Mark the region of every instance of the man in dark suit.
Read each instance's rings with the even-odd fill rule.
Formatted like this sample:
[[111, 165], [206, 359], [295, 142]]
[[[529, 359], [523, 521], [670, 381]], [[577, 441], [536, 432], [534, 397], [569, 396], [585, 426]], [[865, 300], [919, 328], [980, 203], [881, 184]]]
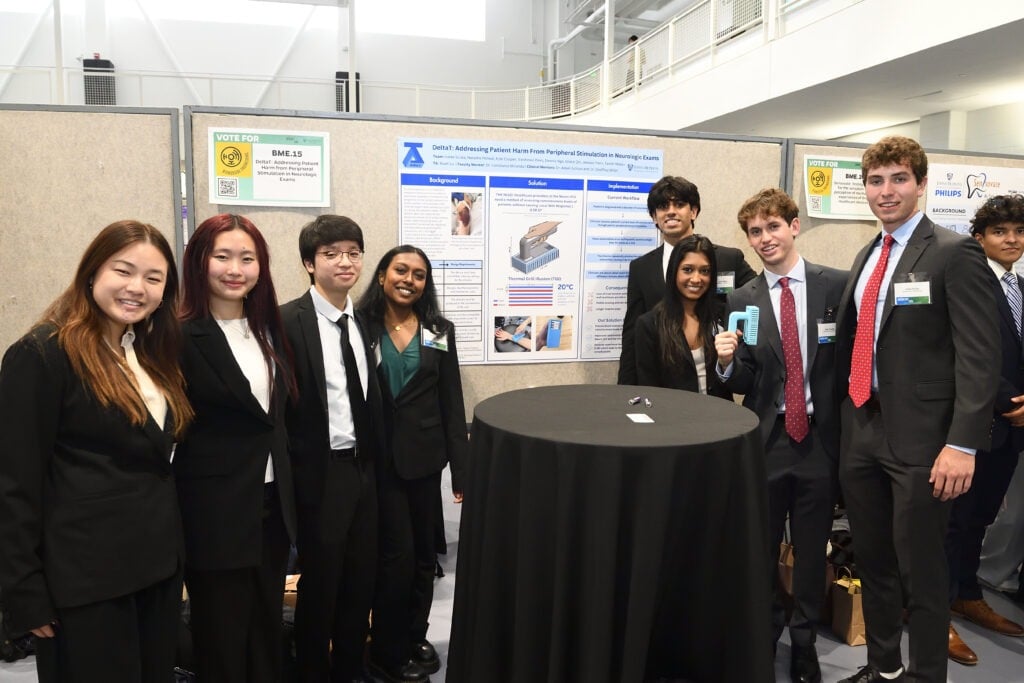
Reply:
[[[740, 344], [736, 331], [717, 334], [718, 373], [730, 391], [744, 395], [744, 406], [758, 414], [768, 476], [771, 571], [776, 577], [778, 553], [788, 515], [794, 552], [793, 593], [794, 607], [790, 625], [792, 681], [817, 683], [822, 679], [815, 648], [815, 621], [821, 613], [825, 580], [825, 548], [829, 535], [837, 486], [839, 433], [838, 402], [835, 387], [835, 312], [849, 273], [809, 263], [800, 256], [794, 243], [800, 231], [797, 205], [783, 190], [774, 188], [761, 191], [746, 201], [738, 213], [739, 224], [764, 266], [762, 274], [727, 296], [729, 311], [744, 311], [748, 305], [759, 307], [759, 344]], [[777, 642], [787, 620], [778, 581], [773, 608], [773, 635]]]
[[[876, 238], [857, 255], [838, 311], [837, 368], [841, 406], [840, 481], [849, 517], [857, 566], [863, 586], [863, 605], [867, 634], [868, 664], [844, 682], [869, 683], [892, 680], [946, 681], [949, 604], [944, 542], [952, 499], [970, 489], [976, 450], [987, 448], [998, 375], [998, 316], [992, 290], [992, 274], [977, 241], [936, 226], [916, 208], [927, 184], [927, 157], [918, 143], [906, 137], [886, 137], [865, 150], [861, 166], [868, 204], [882, 225], [881, 239]], [[909, 663], [905, 676], [900, 649], [903, 607], [907, 610], [909, 630]]]
[[[1015, 637], [1024, 636], [1024, 627], [994, 612], [984, 599], [977, 579], [982, 543], [987, 527], [994, 521], [1008, 488], [1024, 443], [1024, 360], [1021, 339], [1022, 307], [1022, 280], [1013, 272], [1013, 265], [1024, 252], [1024, 195], [1007, 195], [990, 198], [979, 210], [972, 221], [971, 234], [981, 244], [995, 279], [990, 284], [999, 312], [999, 339], [1001, 343], [1001, 370], [991, 431], [992, 447], [977, 451], [971, 488], [953, 502], [946, 540], [946, 548], [950, 578], [952, 611], [992, 631]], [[977, 664], [977, 655], [959, 638], [951, 624], [948, 657], [962, 664]]]
[[[700, 198], [697, 186], [681, 176], [665, 176], [652, 186], [647, 198], [648, 210], [663, 239], [663, 244], [646, 254], [631, 261], [627, 285], [627, 307], [623, 322], [621, 351], [617, 384], [635, 384], [637, 380], [635, 357], [634, 329], [637, 319], [662, 299], [665, 289], [665, 275], [671, 251], [677, 243], [694, 232], [694, 223], [700, 211]], [[714, 245], [718, 271], [718, 283], [714, 283], [723, 302], [727, 293], [753, 279], [755, 274], [739, 249]]]
[[373, 348], [365, 334], [365, 325], [355, 315], [349, 292], [360, 276], [363, 260], [363, 235], [358, 225], [347, 217], [323, 214], [304, 227], [299, 236], [300, 256], [313, 284], [307, 293], [282, 307], [283, 323], [294, 355], [299, 397], [286, 412], [298, 517], [298, 551], [301, 571], [295, 617], [296, 652], [300, 678], [304, 683], [372, 682], [363, 665], [377, 556], [377, 504], [374, 459], [383, 448], [381, 432], [381, 397], [376, 378]]

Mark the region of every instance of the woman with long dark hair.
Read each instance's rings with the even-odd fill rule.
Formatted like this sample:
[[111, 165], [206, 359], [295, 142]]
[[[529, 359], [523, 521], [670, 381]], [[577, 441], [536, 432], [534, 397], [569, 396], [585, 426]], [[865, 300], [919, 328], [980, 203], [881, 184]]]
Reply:
[[285, 403], [296, 385], [287, 360], [284, 334], [271, 275], [266, 241], [251, 221], [241, 215], [221, 214], [201, 222], [187, 245], [183, 266], [183, 311], [184, 350], [182, 368], [196, 419], [178, 448], [174, 463], [185, 533], [186, 553], [185, 583], [189, 594], [196, 666], [200, 679], [225, 683], [270, 682], [280, 680], [283, 590], [290, 542], [295, 530], [295, 506], [284, 419]]
[[663, 298], [654, 308], [638, 319], [635, 334], [638, 384], [686, 390], [731, 399], [732, 395], [718, 378], [714, 369], [717, 358], [713, 339], [722, 328], [723, 307], [715, 295], [717, 268], [714, 246], [708, 238], [700, 235], [693, 235], [680, 241], [673, 249], [666, 272], [666, 286]]
[[4, 626], [12, 631], [30, 631], [37, 636], [37, 666], [41, 680], [117, 683], [167, 682], [172, 680], [181, 592], [181, 525], [172, 472], [173, 444], [184, 432], [192, 416], [178, 364], [181, 337], [177, 315], [177, 276], [171, 247], [154, 226], [127, 219], [105, 227], [85, 250], [71, 284], [50, 306], [31, 331], [7, 349], [0, 372], [0, 582], [4, 603]]
[[441, 472], [450, 461], [455, 502], [462, 501], [462, 477], [467, 451], [466, 423], [454, 325], [440, 315], [430, 261], [422, 250], [406, 244], [390, 250], [381, 259], [368, 288], [357, 305], [370, 322], [372, 338], [379, 339], [381, 384], [384, 389], [388, 451], [377, 469], [380, 541], [378, 577], [374, 603], [370, 670], [387, 680], [422, 680], [439, 669], [439, 658], [426, 636], [433, 591]]

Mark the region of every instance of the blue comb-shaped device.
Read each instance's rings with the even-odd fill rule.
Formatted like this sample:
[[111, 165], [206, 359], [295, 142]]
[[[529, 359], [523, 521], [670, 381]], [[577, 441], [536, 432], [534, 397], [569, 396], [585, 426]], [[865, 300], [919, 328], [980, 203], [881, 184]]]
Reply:
[[747, 305], [744, 311], [735, 311], [730, 313], [728, 321], [728, 330], [734, 332], [738, 330], [739, 323], [743, 321], [743, 340], [749, 345], [756, 345], [758, 335], [759, 309], [757, 306]]

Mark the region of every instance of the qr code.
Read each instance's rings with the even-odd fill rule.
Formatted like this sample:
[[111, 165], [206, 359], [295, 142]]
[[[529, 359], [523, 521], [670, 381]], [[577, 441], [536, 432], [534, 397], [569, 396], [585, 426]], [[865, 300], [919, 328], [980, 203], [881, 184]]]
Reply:
[[217, 177], [218, 187], [218, 196], [236, 198], [238, 197], [238, 178], [229, 178]]
[[812, 195], [809, 197], [810, 209], [814, 211], [822, 211], [822, 197], [817, 195]]

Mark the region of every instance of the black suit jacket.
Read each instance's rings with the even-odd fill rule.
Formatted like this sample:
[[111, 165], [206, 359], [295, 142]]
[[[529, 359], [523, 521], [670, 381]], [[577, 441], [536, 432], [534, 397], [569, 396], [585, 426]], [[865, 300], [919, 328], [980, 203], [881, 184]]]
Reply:
[[[988, 450], [995, 392], [999, 382], [999, 365], [994, 361], [1001, 356], [992, 272], [977, 241], [934, 225], [927, 217], [922, 217], [901, 255], [888, 288], [877, 338], [876, 357], [878, 392], [887, 440], [902, 461], [910, 465], [930, 467], [945, 444]], [[876, 239], [858, 253], [839, 306], [837, 340], [837, 377], [840, 397], [846, 396], [857, 318], [853, 292]], [[894, 306], [893, 280], [907, 273], [926, 274], [930, 281], [931, 304]]]
[[[996, 279], [993, 284], [993, 291], [999, 313], [999, 322], [1001, 346], [1001, 374], [995, 401], [991, 449], [1002, 447], [1010, 438], [1016, 451], [1024, 450], [1024, 428], [1013, 428], [1002, 414], [1017, 408], [1019, 404], [1012, 403], [1011, 398], [1024, 394], [1024, 348], [1017, 334], [1014, 320], [1001, 283]], [[1024, 291], [1024, 279], [1017, 276], [1017, 286]]]
[[[395, 470], [399, 477], [407, 480], [425, 477], [440, 472], [450, 461], [453, 490], [461, 493], [468, 449], [464, 402], [456, 345], [454, 324], [447, 323], [447, 352], [419, 344], [419, 369], [396, 396], [392, 395], [381, 365], [379, 379], [384, 399], [385, 432]], [[381, 325], [371, 325], [374, 342], [378, 345], [386, 332]]]
[[187, 565], [200, 570], [217, 570], [259, 566], [262, 561], [263, 492], [267, 457], [271, 457], [286, 528], [293, 541], [295, 537], [295, 504], [284, 414], [288, 396], [284, 373], [276, 371], [269, 412], [264, 411], [252, 393], [249, 381], [242, 372], [220, 327], [213, 318], [185, 322], [182, 367], [195, 417], [185, 438], [178, 446], [174, 463], [185, 531]]
[[[43, 325], [19, 340], [5, 354], [0, 375], [0, 586], [5, 606], [4, 623], [13, 633], [36, 628], [56, 618], [55, 609], [89, 604], [135, 592], [172, 576], [181, 566], [183, 547], [180, 518], [170, 458], [173, 446], [173, 434], [150, 419], [143, 427], [132, 425], [120, 409], [102, 407], [75, 373], [49, 325]], [[166, 423], [174, 423], [169, 410]]]
[[[682, 366], [664, 367], [661, 357], [661, 345], [657, 327], [657, 311], [652, 310], [643, 314], [637, 321], [635, 328], [636, 370], [636, 385], [653, 386], [699, 392], [699, 381], [695, 362], [689, 349], [684, 346], [686, 363]], [[714, 369], [717, 359], [712, 348], [710, 357], [705, 359], [707, 394], [732, 401], [732, 394], [719, 379]]]
[[[284, 327], [294, 355], [294, 367], [299, 390], [299, 398], [287, 406], [286, 417], [297, 503], [301, 505], [320, 505], [324, 497], [327, 463], [331, 451], [328, 416], [324, 362], [316, 311], [309, 291], [304, 295], [282, 306], [281, 310]], [[360, 457], [373, 458], [383, 451], [382, 406], [380, 389], [377, 378], [374, 346], [367, 334], [367, 324], [361, 313], [356, 312], [355, 317], [363, 339], [367, 359], [368, 375], [367, 406], [369, 410], [373, 434], [369, 443], [359, 443]]]
[[[743, 311], [749, 304], [759, 308], [758, 344], [752, 346], [741, 343], [735, 355], [732, 373], [725, 384], [732, 392], [744, 395], [743, 405], [757, 414], [763, 443], [767, 443], [778, 414], [786, 379], [786, 370], [779, 325], [772, 306], [767, 279], [763, 273], [728, 296], [729, 311]], [[839, 432], [838, 400], [835, 378], [835, 343], [819, 343], [817, 322], [834, 322], [839, 302], [849, 276], [848, 272], [805, 262], [806, 286], [807, 355], [806, 364], [815, 418], [825, 449], [833, 459], [838, 460]]]
[[[664, 297], [666, 281], [663, 266], [663, 244], [630, 262], [627, 286], [627, 307], [623, 322], [621, 351], [617, 384], [639, 384], [636, 374], [636, 362], [634, 346], [634, 328], [639, 317], [652, 309]], [[739, 249], [714, 245], [718, 272], [735, 272], [734, 288], [738, 288], [753, 279], [756, 275]], [[718, 295], [722, 302], [726, 300], [725, 295]]]

